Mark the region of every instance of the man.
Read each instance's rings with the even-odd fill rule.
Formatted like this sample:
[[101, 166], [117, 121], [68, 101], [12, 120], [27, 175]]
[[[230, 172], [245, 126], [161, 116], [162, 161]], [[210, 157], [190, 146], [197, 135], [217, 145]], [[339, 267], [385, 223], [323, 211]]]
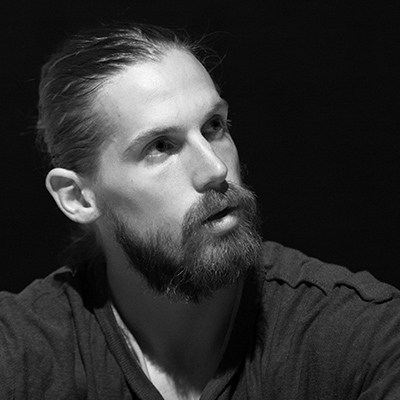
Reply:
[[144, 25], [111, 25], [73, 37], [44, 65], [41, 84], [39, 130], [54, 164], [46, 179], [47, 188], [64, 214], [85, 229], [78, 261], [31, 285], [19, 295], [2, 294], [0, 298], [0, 398], [27, 399], [337, 399], [398, 399], [400, 394], [400, 308], [399, 291], [377, 281], [367, 273], [353, 274], [341, 267], [326, 264], [274, 243], [262, 243], [258, 232], [255, 196], [242, 184], [238, 154], [228, 128], [228, 106], [201, 61], [199, 45], [189, 43], [168, 30]]

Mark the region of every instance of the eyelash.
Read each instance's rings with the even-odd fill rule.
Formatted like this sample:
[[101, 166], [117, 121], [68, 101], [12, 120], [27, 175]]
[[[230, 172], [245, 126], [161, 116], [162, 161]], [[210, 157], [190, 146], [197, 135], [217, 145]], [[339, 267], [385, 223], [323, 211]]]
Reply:
[[[220, 117], [215, 117], [207, 122], [202, 130], [202, 135], [208, 140], [213, 140], [223, 135], [228, 132], [231, 126], [231, 121], [227, 119]], [[162, 154], [169, 153], [173, 153], [178, 150], [176, 150], [176, 144], [167, 137], [160, 137], [154, 141], [147, 147], [146, 152], [147, 156], [151, 158], [154, 157], [154, 158]], [[216, 131], [206, 132], [207, 126], [212, 126], [215, 122], [219, 122], [219, 126]], [[157, 144], [161, 143], [168, 146], [168, 148], [161, 150], [157, 149]], [[154, 150], [157, 154], [151, 154]]]
[[[155, 150], [159, 154], [165, 153], [172, 152], [175, 147], [174, 143], [172, 143], [170, 139], [162, 137], [158, 138], [149, 145], [147, 149], [147, 154], [151, 156], [151, 151]], [[168, 146], [168, 149], [162, 149], [164, 150], [157, 149], [157, 144], [161, 144], [159, 143], [163, 143], [163, 144]]]
[[203, 129], [203, 135], [207, 138], [208, 134], [212, 135], [212, 138], [214, 138], [218, 135], [221, 134], [221, 135], [228, 132], [228, 134], [231, 127], [231, 122], [229, 119], [225, 119], [221, 117], [216, 117], [212, 119], [205, 125], [211, 125], [216, 122], [220, 123], [219, 129], [216, 131], [208, 132], [210, 133], [205, 132], [205, 129]]

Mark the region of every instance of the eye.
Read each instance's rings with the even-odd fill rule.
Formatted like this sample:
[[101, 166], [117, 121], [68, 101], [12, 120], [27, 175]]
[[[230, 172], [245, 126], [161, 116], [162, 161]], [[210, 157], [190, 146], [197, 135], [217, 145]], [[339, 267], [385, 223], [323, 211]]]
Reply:
[[225, 119], [221, 116], [217, 116], [215, 117], [214, 117], [205, 124], [202, 130], [203, 135], [209, 140], [213, 140], [222, 137], [225, 133], [229, 133], [230, 121]]
[[173, 153], [175, 149], [175, 145], [167, 138], [158, 138], [150, 144], [146, 150], [146, 155], [152, 157], [156, 157], [165, 154]]

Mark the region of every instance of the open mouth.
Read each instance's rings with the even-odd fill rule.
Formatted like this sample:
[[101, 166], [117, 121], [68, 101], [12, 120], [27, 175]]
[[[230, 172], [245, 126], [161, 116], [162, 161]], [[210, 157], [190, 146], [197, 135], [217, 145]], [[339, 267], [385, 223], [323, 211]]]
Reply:
[[221, 211], [214, 214], [205, 220], [206, 224], [208, 222], [212, 222], [216, 220], [221, 219], [231, 212], [232, 210], [232, 208], [228, 207]]

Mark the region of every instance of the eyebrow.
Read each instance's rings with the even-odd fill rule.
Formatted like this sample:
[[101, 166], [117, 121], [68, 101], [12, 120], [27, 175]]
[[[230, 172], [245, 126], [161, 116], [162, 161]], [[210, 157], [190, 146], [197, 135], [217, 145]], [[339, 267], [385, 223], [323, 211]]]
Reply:
[[[183, 126], [175, 126], [157, 127], [141, 133], [132, 140], [122, 154], [122, 158], [124, 158], [133, 150], [150, 141], [154, 138], [161, 136], [170, 134], [174, 132], [183, 131]], [[221, 98], [211, 109], [206, 115], [205, 120], [209, 119], [217, 111], [222, 108], [228, 108], [229, 106], [227, 101]]]

